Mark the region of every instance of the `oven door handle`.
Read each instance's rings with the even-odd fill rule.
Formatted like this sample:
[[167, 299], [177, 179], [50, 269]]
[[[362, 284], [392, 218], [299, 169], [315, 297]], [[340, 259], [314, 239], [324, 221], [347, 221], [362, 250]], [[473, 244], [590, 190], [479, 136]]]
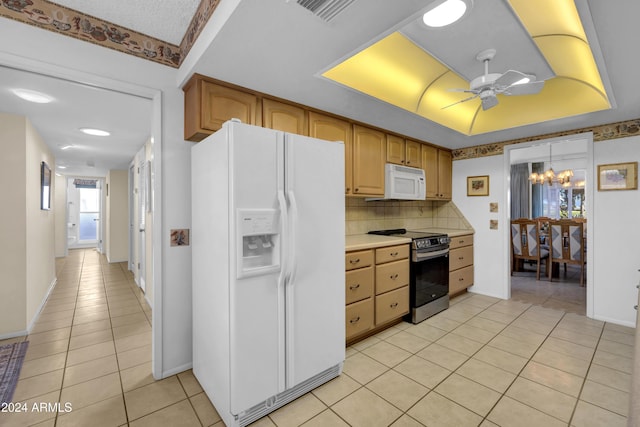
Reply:
[[439, 257], [441, 257], [448, 254], [450, 249], [446, 248], [448, 249], [436, 250], [438, 251], [424, 252], [422, 253], [418, 252], [414, 252], [413, 254], [412, 261], [415, 262], [420, 262]]

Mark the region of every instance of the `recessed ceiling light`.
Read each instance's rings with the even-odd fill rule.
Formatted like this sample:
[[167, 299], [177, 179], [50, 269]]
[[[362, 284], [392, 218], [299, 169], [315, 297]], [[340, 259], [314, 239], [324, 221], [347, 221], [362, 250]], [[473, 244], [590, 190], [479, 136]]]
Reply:
[[467, 9], [467, 3], [462, 0], [447, 0], [427, 12], [423, 16], [423, 22], [430, 27], [443, 27], [451, 24], [459, 20], [465, 13]]
[[94, 136], [109, 136], [110, 132], [98, 129], [88, 128], [80, 128], [80, 131], [86, 134]]
[[12, 89], [12, 92], [17, 96], [27, 101], [37, 103], [49, 103], [53, 101], [53, 97], [40, 92], [35, 91], [26, 89]]

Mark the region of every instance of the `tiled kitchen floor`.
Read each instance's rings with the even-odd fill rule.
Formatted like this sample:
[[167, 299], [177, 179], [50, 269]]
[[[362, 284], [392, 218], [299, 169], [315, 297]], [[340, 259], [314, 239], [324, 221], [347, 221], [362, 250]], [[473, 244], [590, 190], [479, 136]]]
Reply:
[[525, 271], [515, 272], [511, 277], [511, 299], [517, 301], [538, 305], [571, 313], [586, 315], [586, 286], [580, 286], [580, 268], [576, 265], [567, 265], [566, 275], [561, 267], [559, 276], [550, 283], [544, 275], [544, 266], [543, 268], [541, 280], [536, 280], [535, 264], [531, 266], [525, 265]]
[[[467, 293], [455, 299], [449, 309], [418, 325], [402, 323], [348, 348], [343, 375], [256, 422], [257, 426], [467, 426], [626, 426], [634, 329], [592, 320], [576, 314], [516, 301], [505, 301]], [[59, 262], [58, 282], [29, 339], [30, 345], [13, 402], [27, 402], [30, 409], [34, 402], [70, 402], [74, 411], [67, 413], [36, 412], [0, 414], [1, 426], [158, 426], [222, 426], [222, 422], [190, 371], [157, 382], [151, 377], [150, 312], [124, 264], [110, 264], [93, 250], [76, 250]]]

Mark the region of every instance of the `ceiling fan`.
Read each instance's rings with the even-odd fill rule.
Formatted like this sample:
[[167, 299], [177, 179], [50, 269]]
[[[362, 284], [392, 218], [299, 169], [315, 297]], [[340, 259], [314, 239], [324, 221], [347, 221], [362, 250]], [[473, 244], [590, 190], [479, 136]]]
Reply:
[[470, 89], [449, 89], [452, 91], [459, 91], [473, 94], [474, 95], [442, 108], [443, 109], [477, 98], [480, 98], [483, 110], [488, 110], [498, 104], [497, 94], [501, 94], [509, 96], [518, 95], [526, 95], [539, 93], [542, 89], [544, 85], [544, 81], [536, 81], [535, 75], [522, 73], [521, 71], [510, 70], [502, 74], [498, 73], [489, 73], [489, 61], [495, 57], [496, 49], [488, 49], [479, 53], [475, 59], [484, 63], [484, 75], [474, 78], [470, 83]]

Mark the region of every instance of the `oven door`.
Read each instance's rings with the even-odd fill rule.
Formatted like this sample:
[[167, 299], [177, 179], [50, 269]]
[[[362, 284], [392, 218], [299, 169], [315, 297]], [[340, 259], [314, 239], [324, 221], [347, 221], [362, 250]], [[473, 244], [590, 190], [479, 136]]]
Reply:
[[413, 309], [449, 294], [449, 249], [439, 251], [423, 254], [414, 252], [410, 266], [411, 278], [411, 283], [410, 302]]

